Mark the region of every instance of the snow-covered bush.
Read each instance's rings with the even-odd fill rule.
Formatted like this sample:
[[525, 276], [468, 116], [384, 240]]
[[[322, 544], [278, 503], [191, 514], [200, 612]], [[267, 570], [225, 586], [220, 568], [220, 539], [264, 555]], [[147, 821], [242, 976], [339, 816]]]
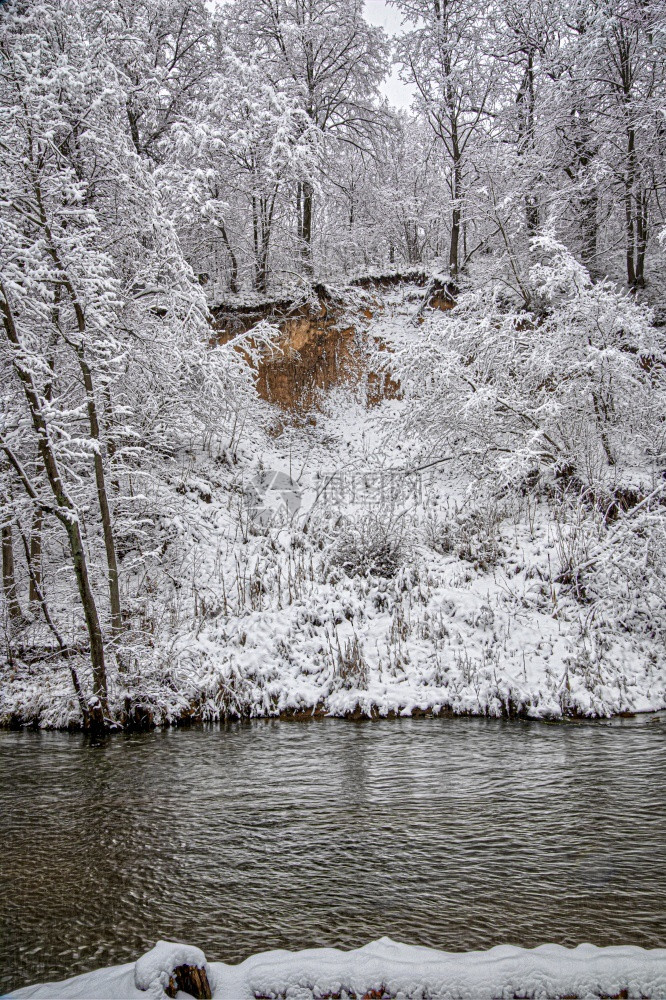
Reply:
[[401, 519], [391, 511], [382, 509], [378, 511], [371, 510], [363, 513], [359, 518], [346, 518], [338, 531], [330, 553], [330, 560], [333, 565], [341, 567], [348, 576], [376, 576], [389, 578], [395, 576], [405, 556], [405, 544], [404, 531]]
[[499, 527], [506, 515], [505, 505], [495, 496], [485, 496], [481, 493], [474, 501], [466, 505], [447, 504], [443, 516], [441, 510], [436, 514], [428, 509], [422, 526], [425, 543], [435, 551], [442, 554], [453, 554], [478, 568], [488, 569], [497, 563], [502, 553], [502, 548], [499, 538]]
[[588, 626], [607, 631], [615, 629], [662, 643], [666, 638], [666, 502], [663, 489], [658, 488], [627, 512], [621, 512], [609, 528], [599, 510], [591, 510], [580, 500], [572, 517], [562, 520], [558, 548], [559, 566], [556, 582], [562, 585], [562, 596], [570, 595], [585, 606]]
[[530, 276], [530, 312], [507, 300], [504, 290], [496, 283], [461, 295], [455, 308], [443, 314], [431, 312], [418, 335], [418, 351], [407, 345], [382, 362], [398, 373], [410, 403], [410, 426], [447, 460], [456, 459], [480, 475], [492, 474], [499, 484], [518, 484], [538, 472], [549, 477], [564, 469], [579, 479], [582, 489], [597, 488], [611, 492], [616, 485], [626, 485], [637, 466], [651, 480], [664, 468], [657, 458], [666, 407], [665, 335], [652, 325], [649, 311], [605, 280], [594, 284], [586, 271], [550, 233], [533, 240]]
[[335, 658], [335, 682], [344, 689], [349, 690], [354, 689], [361, 690], [367, 688], [369, 676], [369, 669], [363, 653], [363, 649], [358, 637], [354, 634], [351, 638], [347, 639], [343, 648], [338, 644], [337, 654]]

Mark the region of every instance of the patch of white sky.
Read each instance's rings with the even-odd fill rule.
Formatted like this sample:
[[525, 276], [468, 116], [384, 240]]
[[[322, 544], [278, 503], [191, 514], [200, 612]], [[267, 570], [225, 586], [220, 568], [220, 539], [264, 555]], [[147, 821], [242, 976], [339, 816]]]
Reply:
[[[384, 0], [364, 0], [364, 14], [366, 19], [370, 24], [383, 28], [391, 38], [403, 33], [405, 29], [402, 23], [402, 16], [398, 10], [390, 5]], [[414, 93], [414, 87], [401, 80], [398, 67], [394, 65], [381, 88], [383, 93], [391, 104], [400, 109], [409, 109]]]
[[[372, 25], [383, 28], [391, 38], [403, 33], [402, 16], [395, 8], [390, 6], [385, 0], [364, 0], [364, 14], [367, 21]], [[398, 66], [393, 66], [381, 88], [382, 93], [394, 107], [401, 109], [409, 109], [414, 92], [414, 87], [404, 82], [400, 78]], [[226, 2], [226, 0], [206, 0], [207, 6], [211, 9]]]

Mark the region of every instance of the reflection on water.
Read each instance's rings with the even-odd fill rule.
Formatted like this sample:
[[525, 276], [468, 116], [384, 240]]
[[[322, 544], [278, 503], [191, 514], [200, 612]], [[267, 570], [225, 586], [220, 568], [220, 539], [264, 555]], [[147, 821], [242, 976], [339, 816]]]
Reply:
[[0, 734], [0, 990], [134, 959], [160, 937], [199, 944], [210, 958], [235, 962], [259, 950], [327, 945], [353, 948], [381, 936], [452, 950], [483, 949], [502, 942], [531, 947], [543, 942], [666, 945], [666, 826], [666, 719], [639, 719], [621, 724], [544, 724], [472, 719], [409, 720], [357, 724], [334, 720], [307, 723], [264, 722], [222, 728], [117, 736], [95, 744], [80, 735], [25, 732]]

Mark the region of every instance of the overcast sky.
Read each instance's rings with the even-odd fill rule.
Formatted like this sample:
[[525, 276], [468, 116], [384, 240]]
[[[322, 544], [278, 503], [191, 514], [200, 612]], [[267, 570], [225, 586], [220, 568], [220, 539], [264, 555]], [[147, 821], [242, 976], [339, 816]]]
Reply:
[[[370, 23], [384, 28], [389, 35], [394, 35], [402, 32], [401, 16], [395, 9], [388, 6], [385, 0], [365, 0], [365, 16]], [[400, 108], [409, 108], [411, 101], [413, 89], [402, 82], [399, 78], [397, 69], [395, 68], [381, 89], [392, 104]]]
[[365, 16], [372, 24], [383, 27], [391, 34], [401, 31], [401, 15], [395, 9], [388, 6], [385, 0], [365, 0]]

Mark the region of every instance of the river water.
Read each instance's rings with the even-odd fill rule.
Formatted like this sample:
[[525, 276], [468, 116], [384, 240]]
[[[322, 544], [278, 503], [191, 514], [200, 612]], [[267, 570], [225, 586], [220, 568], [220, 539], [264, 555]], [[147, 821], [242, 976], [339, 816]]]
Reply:
[[112, 737], [96, 742], [75, 734], [0, 731], [0, 990], [132, 960], [162, 937], [200, 945], [209, 958], [236, 962], [260, 950], [328, 945], [353, 948], [381, 936], [451, 950], [484, 949], [501, 942], [531, 947], [541, 943], [664, 946], [666, 936], [666, 718], [652, 716], [611, 723], [546, 724], [464, 718], [353, 723], [348, 721], [270, 722]]

